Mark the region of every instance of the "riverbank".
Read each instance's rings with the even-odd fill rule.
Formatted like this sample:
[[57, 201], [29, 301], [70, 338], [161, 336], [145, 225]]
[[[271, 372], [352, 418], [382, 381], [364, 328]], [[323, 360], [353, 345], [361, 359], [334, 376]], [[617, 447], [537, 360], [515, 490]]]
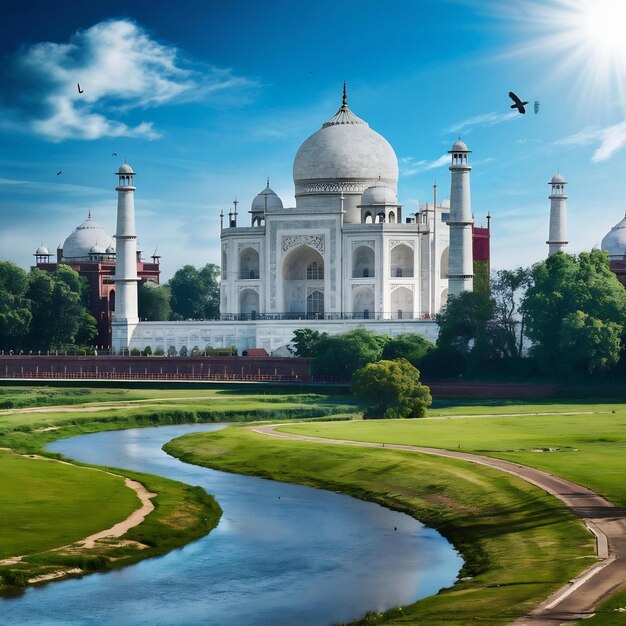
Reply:
[[382, 449], [360, 449], [271, 439], [242, 428], [230, 428], [216, 433], [188, 435], [166, 444], [164, 450], [185, 461], [221, 470], [254, 475], [336, 491], [407, 513], [439, 531], [450, 540], [466, 560], [460, 580], [452, 587], [412, 605], [368, 617], [360, 623], [369, 624], [385, 622], [464, 625], [479, 620], [494, 624], [506, 624], [527, 613], [565, 582], [594, 562], [594, 540], [578, 520], [560, 503], [544, 492], [517, 479], [488, 468], [475, 467], [457, 460], [427, 458], [410, 453]]

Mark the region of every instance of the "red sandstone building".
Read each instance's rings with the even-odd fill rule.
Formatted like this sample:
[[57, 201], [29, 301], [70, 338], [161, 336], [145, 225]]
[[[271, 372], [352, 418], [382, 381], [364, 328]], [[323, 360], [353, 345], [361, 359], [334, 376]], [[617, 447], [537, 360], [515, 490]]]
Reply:
[[[98, 333], [97, 346], [108, 350], [111, 345], [111, 324], [112, 312], [115, 307], [115, 286], [113, 281], [116, 261], [115, 241], [101, 226], [91, 219], [90, 213], [86, 221], [80, 224], [57, 250], [56, 261], [51, 261], [51, 255], [47, 248], [40, 246], [35, 253], [36, 268], [46, 271], [54, 271], [58, 264], [68, 265], [88, 280], [89, 287], [89, 310], [97, 321]], [[159, 284], [160, 274], [160, 256], [155, 249], [151, 263], [145, 262], [141, 256], [141, 252], [137, 250], [137, 275], [142, 280]]]

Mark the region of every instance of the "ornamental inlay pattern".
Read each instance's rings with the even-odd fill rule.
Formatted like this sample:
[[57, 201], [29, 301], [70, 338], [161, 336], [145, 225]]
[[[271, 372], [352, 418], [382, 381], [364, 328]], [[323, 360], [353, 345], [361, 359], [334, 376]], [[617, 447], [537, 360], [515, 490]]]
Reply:
[[325, 252], [325, 239], [324, 235], [283, 235], [281, 242], [281, 248], [283, 253], [286, 252], [292, 248], [301, 245], [307, 245], [314, 248], [316, 250], [323, 256]]
[[238, 288], [239, 291], [250, 290], [258, 294], [259, 292], [259, 286], [250, 284], [249, 285], [243, 284], [245, 285], [239, 285]]
[[410, 240], [390, 240], [390, 247], [392, 248], [398, 245], [406, 245], [412, 249], [414, 250], [414, 241]]
[[328, 192], [333, 193], [345, 192], [352, 193], [361, 193], [367, 188], [381, 182], [385, 183], [394, 188], [396, 181], [389, 179], [370, 179], [368, 180], [322, 180], [296, 183], [296, 195], [303, 194]]
[[356, 240], [352, 240], [351, 245], [353, 251], [356, 247], [365, 246], [372, 248], [371, 249], [375, 249], [375, 241], [373, 240], [360, 241]]
[[375, 291], [375, 284], [352, 284], [351, 286], [352, 292], [356, 289], [364, 287], [367, 288], [372, 289], [370, 290]]
[[238, 252], [240, 252], [244, 249], [249, 248], [251, 248], [258, 252], [259, 252], [259, 243], [257, 242], [252, 242], [244, 243], [246, 242], [242, 243], [238, 243]]
[[415, 287], [411, 284], [392, 284], [391, 287], [391, 292], [392, 292], [400, 288], [405, 288], [413, 292], [414, 288]]

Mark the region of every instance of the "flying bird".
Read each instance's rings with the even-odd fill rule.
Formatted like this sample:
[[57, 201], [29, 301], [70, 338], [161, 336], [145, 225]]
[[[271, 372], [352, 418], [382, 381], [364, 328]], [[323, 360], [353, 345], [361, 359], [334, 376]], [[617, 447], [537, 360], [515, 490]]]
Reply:
[[510, 91], [508, 96], [513, 100], [514, 104], [509, 107], [513, 109], [517, 109], [521, 115], [526, 113], [525, 106], [530, 102], [526, 101], [522, 101], [514, 92]]
[[116, 152], [114, 152], [113, 154], [112, 152], [112, 156], [118, 156]]
[[77, 83], [78, 93], [81, 94], [85, 91], [83, 90], [82, 90], [79, 83]]
[[62, 174], [62, 171], [57, 171], [56, 175], [58, 176]]
[[534, 104], [534, 112], [536, 115], [539, 111], [540, 106], [540, 102], [539, 101], [535, 101]]

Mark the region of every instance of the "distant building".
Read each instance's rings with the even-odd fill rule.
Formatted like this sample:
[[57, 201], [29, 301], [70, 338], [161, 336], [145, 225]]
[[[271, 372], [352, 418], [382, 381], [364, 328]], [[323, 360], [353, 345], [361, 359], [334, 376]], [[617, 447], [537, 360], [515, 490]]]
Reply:
[[[111, 347], [111, 327], [112, 313], [115, 308], [116, 287], [113, 281], [116, 264], [116, 242], [89, 214], [88, 218], [83, 222], [68, 236], [63, 245], [56, 250], [56, 261], [51, 261], [52, 256], [47, 248], [42, 245], [34, 252], [36, 267], [45, 271], [54, 271], [58, 264], [68, 265], [87, 279], [89, 286], [89, 311], [96, 318], [98, 330], [97, 346], [107, 349]], [[159, 284], [160, 274], [160, 257], [155, 249], [151, 264], [142, 260], [140, 251], [136, 252], [137, 275], [139, 279]]]
[[626, 287], [626, 215], [622, 220], [615, 225], [603, 239], [601, 243], [601, 249], [608, 253], [610, 263], [610, 267], [622, 284]]

